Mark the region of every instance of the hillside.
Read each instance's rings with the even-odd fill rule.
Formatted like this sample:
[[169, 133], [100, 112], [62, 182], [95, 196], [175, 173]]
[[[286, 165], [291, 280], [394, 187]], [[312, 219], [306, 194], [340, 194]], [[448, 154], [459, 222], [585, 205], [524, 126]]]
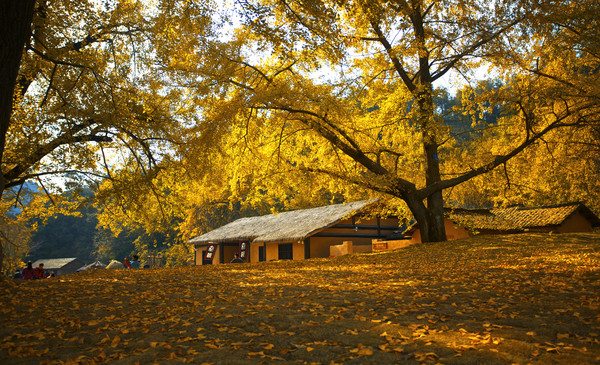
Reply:
[[266, 363], [378, 364], [391, 363], [503, 364], [520, 363], [598, 363], [600, 359], [600, 234], [524, 234], [499, 237], [479, 237], [442, 243], [423, 244], [391, 252], [351, 255], [330, 259], [141, 270], [100, 270], [33, 282], [18, 281], [0, 284], [0, 364], [83, 363], [113, 362], [118, 364], [183, 362], [227, 364]]

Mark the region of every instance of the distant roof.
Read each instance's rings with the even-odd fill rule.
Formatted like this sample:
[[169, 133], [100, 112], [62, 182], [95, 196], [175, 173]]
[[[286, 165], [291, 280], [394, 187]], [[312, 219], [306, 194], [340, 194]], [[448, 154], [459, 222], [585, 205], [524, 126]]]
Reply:
[[37, 260], [33, 263], [33, 267], [37, 267], [40, 263], [44, 263], [44, 269], [48, 270], [49, 269], [59, 269], [71, 263], [76, 260], [80, 260], [76, 258], [59, 258], [57, 259], [43, 259]]
[[560, 225], [575, 212], [580, 211], [590, 222], [595, 227], [600, 226], [600, 219], [584, 205], [581, 203], [567, 203], [565, 204], [530, 208], [522, 207], [515, 207], [500, 209], [493, 209], [492, 213], [519, 226], [526, 228], [553, 226]]
[[228, 242], [248, 239], [246, 240], [261, 242], [281, 242], [300, 241], [349, 217], [363, 210], [377, 201], [375, 199], [355, 202], [284, 212], [276, 214], [242, 218], [209, 232], [189, 240], [188, 244], [196, 244], [212, 242]]
[[[591, 210], [581, 203], [576, 202], [563, 204], [537, 207], [528, 207], [516, 206], [507, 208], [485, 209], [474, 209], [448, 208], [445, 213], [446, 217], [458, 224], [472, 231], [482, 230], [503, 231], [520, 231], [531, 228], [551, 227], [561, 225], [568, 218], [578, 211], [590, 222], [593, 227], [600, 227], [600, 220]], [[406, 229], [405, 233], [409, 233], [413, 231], [418, 227], [416, 223]]]

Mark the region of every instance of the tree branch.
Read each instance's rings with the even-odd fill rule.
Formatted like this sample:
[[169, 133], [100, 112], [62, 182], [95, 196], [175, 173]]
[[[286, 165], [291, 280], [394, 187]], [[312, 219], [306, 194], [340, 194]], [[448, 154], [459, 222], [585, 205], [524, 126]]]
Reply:
[[436, 72], [430, 77], [433, 82], [443, 76], [456, 65], [459, 61], [479, 48], [497, 38], [505, 32], [521, 21], [521, 19], [516, 19], [511, 22], [504, 27], [486, 37], [481, 38], [479, 41], [472, 44], [460, 53], [451, 57], [451, 61], [444, 67], [440, 70]]
[[505, 155], [497, 156], [492, 162], [471, 170], [457, 177], [436, 182], [419, 190], [419, 196], [424, 199], [434, 193], [446, 189], [464, 182], [470, 180], [470, 179], [488, 172], [505, 163], [512, 158], [540, 139], [546, 134], [552, 130], [563, 127], [578, 125], [579, 121], [572, 123], [562, 123], [563, 120], [570, 116], [567, 114], [547, 126], [543, 130], [527, 139], [509, 153]]
[[35, 164], [53, 151], [61, 146], [75, 143], [92, 142], [102, 143], [103, 142], [110, 142], [113, 140], [109, 137], [96, 135], [93, 134], [89, 135], [74, 136], [72, 135], [90, 125], [90, 121], [76, 126], [72, 129], [66, 132], [45, 144], [40, 146], [26, 157], [23, 161], [15, 166], [4, 174], [4, 178], [8, 181], [16, 179]]
[[371, 25], [378, 37], [379, 42], [383, 45], [394, 66], [395, 70], [396, 70], [407, 87], [411, 93], [416, 90], [416, 86], [402, 65], [398, 57], [394, 55], [393, 49], [391, 45], [385, 37], [379, 25], [372, 20]]

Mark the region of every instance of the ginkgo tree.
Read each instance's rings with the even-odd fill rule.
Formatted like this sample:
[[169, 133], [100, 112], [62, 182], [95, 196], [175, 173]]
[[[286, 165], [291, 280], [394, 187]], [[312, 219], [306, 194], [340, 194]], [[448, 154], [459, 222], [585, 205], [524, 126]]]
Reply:
[[[8, 224], [12, 218], [5, 215], [11, 205], [18, 205], [35, 215], [54, 214], [58, 208], [64, 213], [74, 206], [61, 204], [59, 176], [77, 183], [119, 178], [121, 166], [125, 166], [138, 175], [151, 176], [158, 168], [158, 163], [181, 145], [181, 117], [190, 111], [181, 102], [181, 92], [170, 85], [171, 81], [158, 72], [165, 56], [160, 50], [161, 45], [178, 43], [177, 27], [183, 14], [195, 33], [210, 38], [213, 11], [210, 2], [195, 4], [184, 1], [158, 1], [149, 3], [141, 1], [7, 0], [0, 5], [0, 152], [2, 221]], [[41, 198], [49, 203], [32, 204], [21, 196], [20, 189], [26, 181], [33, 180], [40, 188]], [[0, 258], [7, 243], [6, 239], [0, 239]]]
[[[349, 186], [403, 200], [419, 224], [424, 241], [446, 240], [443, 218], [444, 191], [510, 163], [513, 158], [543, 142], [550, 132], [564, 128], [588, 128], [598, 122], [597, 86], [584, 86], [596, 83], [598, 59], [593, 46], [595, 17], [578, 18], [582, 13], [598, 14], [598, 4], [591, 1], [581, 3], [507, 0], [490, 2], [477, 0], [459, 1], [279, 1], [238, 1], [241, 25], [229, 32], [230, 41], [201, 54], [192, 48], [175, 55], [167, 69], [185, 80], [184, 86], [198, 95], [198, 111], [213, 127], [203, 132], [219, 142], [219, 152], [231, 161], [218, 168], [231, 171], [230, 180], [241, 189], [252, 186], [258, 199], [270, 192], [282, 197], [327, 188], [349, 192]], [[473, 70], [484, 68], [503, 81], [503, 88], [465, 100], [463, 112], [471, 117], [467, 129], [474, 131], [466, 141], [457, 142], [456, 131], [445, 123], [434, 102], [437, 88], [448, 75], [462, 75], [467, 82], [477, 82]], [[501, 118], [493, 126], [480, 116], [495, 106], [503, 110]], [[579, 43], [587, 45], [562, 53], [562, 48]], [[576, 74], [578, 82], [568, 82]]]

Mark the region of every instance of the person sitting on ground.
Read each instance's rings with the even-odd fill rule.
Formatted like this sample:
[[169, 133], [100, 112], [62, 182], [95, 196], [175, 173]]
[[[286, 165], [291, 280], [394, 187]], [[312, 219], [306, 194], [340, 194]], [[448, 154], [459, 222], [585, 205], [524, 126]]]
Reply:
[[131, 262], [130, 263], [132, 269], [140, 269], [140, 264], [139, 257], [137, 255], [133, 255], [133, 258]]
[[32, 261], [28, 262], [26, 267], [22, 269], [21, 275], [23, 279], [28, 280], [33, 280], [35, 277], [34, 269], [32, 266]]
[[43, 279], [47, 276], [45, 276], [44, 265], [45, 264], [41, 263], [34, 269], [34, 279]]
[[238, 254], [236, 253], [234, 256], [234, 257], [231, 262], [232, 263], [244, 263], [244, 260], [240, 258]]

